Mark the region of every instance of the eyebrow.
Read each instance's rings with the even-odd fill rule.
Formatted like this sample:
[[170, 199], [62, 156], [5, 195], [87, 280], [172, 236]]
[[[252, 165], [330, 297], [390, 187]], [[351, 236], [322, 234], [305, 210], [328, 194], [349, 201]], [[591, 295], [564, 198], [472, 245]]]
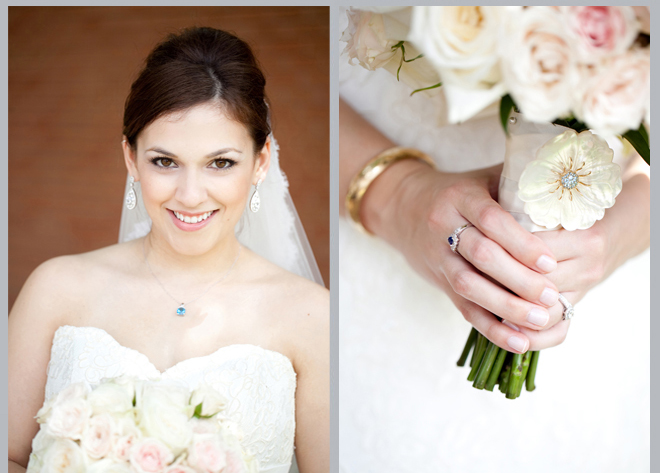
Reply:
[[[232, 151], [242, 155], [242, 151], [234, 148], [228, 147], [230, 148], [224, 148], [213, 152], [208, 154], [207, 157], [213, 157], [220, 156]], [[176, 157], [176, 155], [170, 152], [158, 147], [153, 147], [146, 150], [147, 152], [152, 151], [170, 157]]]

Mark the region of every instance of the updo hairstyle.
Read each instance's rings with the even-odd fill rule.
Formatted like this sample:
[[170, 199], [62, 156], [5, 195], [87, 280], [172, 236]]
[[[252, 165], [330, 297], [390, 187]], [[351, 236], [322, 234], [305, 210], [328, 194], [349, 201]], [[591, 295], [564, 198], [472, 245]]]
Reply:
[[147, 58], [145, 67], [132, 85], [125, 104], [123, 133], [131, 147], [135, 150], [137, 137], [144, 128], [162, 115], [185, 110], [200, 104], [218, 101], [229, 116], [247, 128], [253, 141], [255, 153], [262, 149], [270, 133], [269, 112], [264, 90], [266, 81], [249, 46], [243, 41], [230, 33], [207, 27], [186, 28], [179, 34], [171, 34], [153, 50]]

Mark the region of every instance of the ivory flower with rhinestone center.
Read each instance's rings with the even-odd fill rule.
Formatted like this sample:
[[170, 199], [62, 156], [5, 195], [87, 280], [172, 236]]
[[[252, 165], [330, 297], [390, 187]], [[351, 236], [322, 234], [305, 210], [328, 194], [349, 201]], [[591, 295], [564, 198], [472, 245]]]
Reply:
[[612, 163], [613, 153], [606, 141], [588, 131], [584, 131], [578, 134], [572, 130], [568, 130], [544, 144], [539, 150], [534, 161], [528, 163], [520, 178], [518, 196], [525, 203], [524, 210], [537, 225], [553, 228], [560, 225], [567, 230], [587, 229], [604, 216], [605, 209], [613, 206], [622, 186], [619, 165]]

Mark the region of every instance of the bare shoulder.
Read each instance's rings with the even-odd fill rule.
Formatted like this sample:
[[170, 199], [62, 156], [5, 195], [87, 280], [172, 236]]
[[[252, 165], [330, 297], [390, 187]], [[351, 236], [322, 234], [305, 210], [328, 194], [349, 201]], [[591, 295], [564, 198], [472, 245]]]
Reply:
[[128, 243], [119, 245], [114, 245], [82, 254], [58, 256], [41, 263], [31, 274], [26, 281], [13, 307], [10, 315], [18, 317], [40, 315], [41, 321], [51, 325], [57, 326], [73, 322], [66, 319], [76, 313], [71, 309], [80, 304], [84, 304], [90, 293], [91, 286], [95, 284], [99, 279], [104, 279], [112, 273], [118, 271], [123, 267], [125, 262], [130, 261], [128, 254], [134, 251], [134, 244]]

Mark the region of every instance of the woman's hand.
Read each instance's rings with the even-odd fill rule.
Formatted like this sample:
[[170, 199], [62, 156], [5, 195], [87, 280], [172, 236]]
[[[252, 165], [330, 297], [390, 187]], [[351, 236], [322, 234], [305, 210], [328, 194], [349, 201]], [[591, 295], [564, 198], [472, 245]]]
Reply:
[[[543, 274], [552, 272], [557, 265], [553, 253], [539, 237], [523, 229], [510, 214], [503, 210], [492, 197], [499, 175], [499, 168], [463, 174], [445, 174], [434, 171], [425, 164], [411, 159], [393, 165], [373, 182], [362, 201], [361, 214], [365, 227], [401, 251], [415, 270], [447, 292], [468, 321], [493, 342], [507, 350], [523, 353], [531, 347], [538, 349], [562, 343], [569, 323], [559, 324], [558, 328], [549, 330], [561, 321], [561, 311], [548, 311], [558, 303], [558, 287]], [[457, 255], [451, 251], [447, 238], [455, 229], [468, 222], [474, 225], [461, 232]], [[509, 324], [501, 324], [493, 314], [498, 315]], [[519, 328], [531, 329], [520, 333]]]
[[[563, 230], [536, 233], [538, 237], [548, 245], [558, 259], [557, 269], [546, 276], [572, 304], [579, 302], [589, 290], [607, 278], [613, 271], [630, 258], [645, 250], [650, 245], [650, 181], [647, 174], [648, 166], [644, 162], [636, 171], [625, 176], [622, 191], [617, 198], [615, 206], [607, 210], [604, 218], [588, 229], [570, 232]], [[552, 314], [563, 310], [560, 304], [550, 310]]]

